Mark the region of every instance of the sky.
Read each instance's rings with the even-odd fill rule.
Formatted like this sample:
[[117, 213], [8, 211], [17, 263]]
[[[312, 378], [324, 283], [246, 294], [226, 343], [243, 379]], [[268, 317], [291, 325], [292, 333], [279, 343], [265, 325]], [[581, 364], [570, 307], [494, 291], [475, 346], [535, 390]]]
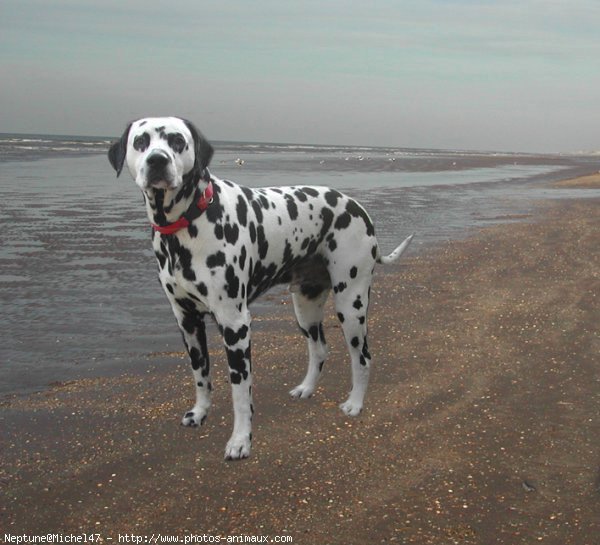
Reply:
[[600, 3], [596, 0], [374, 0], [364, 1], [176, 0], [0, 0], [0, 132], [71, 134], [118, 136], [129, 120], [147, 116], [176, 115], [191, 119], [210, 140], [253, 141], [544, 152], [600, 150]]

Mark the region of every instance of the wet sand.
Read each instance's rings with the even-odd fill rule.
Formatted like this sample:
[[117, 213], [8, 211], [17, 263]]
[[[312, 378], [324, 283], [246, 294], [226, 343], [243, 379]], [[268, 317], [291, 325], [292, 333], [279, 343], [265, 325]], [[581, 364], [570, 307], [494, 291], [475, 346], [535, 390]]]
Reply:
[[349, 389], [349, 368], [340, 330], [330, 302], [325, 328], [331, 350], [318, 391], [311, 400], [291, 400], [286, 393], [304, 376], [305, 342], [297, 332], [289, 299], [279, 298], [274, 314], [259, 316], [253, 340], [256, 409], [252, 458], [237, 463], [221, 459], [233, 420], [223, 352], [216, 337], [211, 339], [215, 392], [213, 409], [203, 429], [180, 428], [179, 419], [194, 402], [191, 374], [181, 352], [151, 354], [146, 372], [57, 384], [50, 390], [29, 396], [8, 398], [1, 406], [0, 529], [9, 533], [94, 532], [117, 541], [119, 533], [137, 534], [290, 535], [296, 544], [414, 543], [419, 544], [594, 544], [600, 532], [600, 423], [598, 342], [600, 271], [597, 241], [600, 228], [599, 199], [545, 202], [523, 221], [486, 228], [467, 240], [446, 243], [424, 255], [405, 259], [399, 266], [378, 269], [370, 314], [370, 343], [375, 365], [363, 415], [350, 420], [337, 408]]
[[600, 173], [590, 174], [591, 175], [582, 176], [570, 179], [562, 180], [554, 184], [554, 187], [561, 188], [571, 188], [592, 189], [600, 187]]

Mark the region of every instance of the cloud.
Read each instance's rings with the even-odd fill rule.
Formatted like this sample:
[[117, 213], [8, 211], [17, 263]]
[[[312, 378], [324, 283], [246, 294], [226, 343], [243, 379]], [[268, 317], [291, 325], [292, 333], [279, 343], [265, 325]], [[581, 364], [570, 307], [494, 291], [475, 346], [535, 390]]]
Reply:
[[[127, 119], [150, 113], [180, 113], [203, 121], [214, 138], [455, 147], [513, 148], [552, 149], [595, 147], [596, 90], [600, 85], [596, 68], [600, 45], [596, 37], [600, 16], [600, 3], [589, 0], [556, 1], [550, 0], [494, 1], [446, 0], [350, 2], [338, 0], [295, 3], [264, 1], [180, 0], [176, 5], [150, 0], [53, 0], [2, 0], [0, 23], [0, 98], [12, 107], [2, 113], [2, 130], [34, 130], [52, 132], [111, 133]], [[572, 135], [560, 128], [576, 126]]]

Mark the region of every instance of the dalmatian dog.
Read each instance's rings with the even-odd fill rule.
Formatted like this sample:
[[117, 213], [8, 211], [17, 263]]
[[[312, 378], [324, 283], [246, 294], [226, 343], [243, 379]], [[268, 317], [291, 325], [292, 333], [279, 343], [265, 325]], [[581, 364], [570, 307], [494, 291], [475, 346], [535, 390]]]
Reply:
[[368, 382], [371, 359], [367, 341], [367, 314], [373, 271], [376, 263], [388, 264], [399, 258], [411, 242], [412, 234], [388, 256], [381, 256], [371, 219], [359, 203], [332, 188], [304, 186], [251, 189], [214, 176], [207, 171], [214, 149], [191, 122], [175, 117], [142, 118], [129, 124], [120, 139], [111, 145], [107, 156], [119, 176], [125, 164], [143, 194], [147, 214], [153, 229], [152, 244], [158, 263], [160, 282], [172, 307], [191, 361], [196, 391], [196, 404], [182, 419], [182, 425], [194, 427], [203, 425], [211, 405], [211, 373], [204, 320], [206, 316], [214, 318], [223, 338], [228, 362], [234, 412], [233, 432], [224, 452], [227, 460], [247, 458], [251, 452], [253, 407], [252, 400], [251, 319], [248, 305], [272, 286], [282, 283], [289, 284], [298, 324], [308, 343], [308, 370], [302, 382], [289, 393], [295, 398], [309, 398], [314, 392], [328, 351], [322, 325], [325, 303], [331, 289], [350, 355], [352, 374], [352, 387], [348, 399], [339, 406], [346, 415], [355, 416], [361, 412]]

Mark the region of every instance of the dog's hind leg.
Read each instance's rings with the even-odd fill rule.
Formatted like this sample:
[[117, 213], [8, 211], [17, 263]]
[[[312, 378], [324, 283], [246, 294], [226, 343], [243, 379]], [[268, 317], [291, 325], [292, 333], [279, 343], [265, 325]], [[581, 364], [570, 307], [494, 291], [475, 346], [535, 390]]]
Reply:
[[335, 294], [335, 304], [339, 319], [341, 323], [350, 354], [352, 373], [352, 388], [348, 398], [340, 407], [347, 416], [356, 416], [361, 412], [369, 380], [371, 357], [368, 347], [367, 334], [367, 315], [370, 291], [370, 276], [359, 278]]
[[308, 398], [313, 394], [327, 355], [327, 346], [324, 335], [322, 322], [325, 303], [329, 293], [329, 288], [325, 288], [319, 293], [311, 292], [303, 293], [301, 286], [298, 291], [291, 292], [298, 324], [303, 334], [307, 337], [309, 360], [307, 374], [301, 383], [289, 392], [293, 398]]

